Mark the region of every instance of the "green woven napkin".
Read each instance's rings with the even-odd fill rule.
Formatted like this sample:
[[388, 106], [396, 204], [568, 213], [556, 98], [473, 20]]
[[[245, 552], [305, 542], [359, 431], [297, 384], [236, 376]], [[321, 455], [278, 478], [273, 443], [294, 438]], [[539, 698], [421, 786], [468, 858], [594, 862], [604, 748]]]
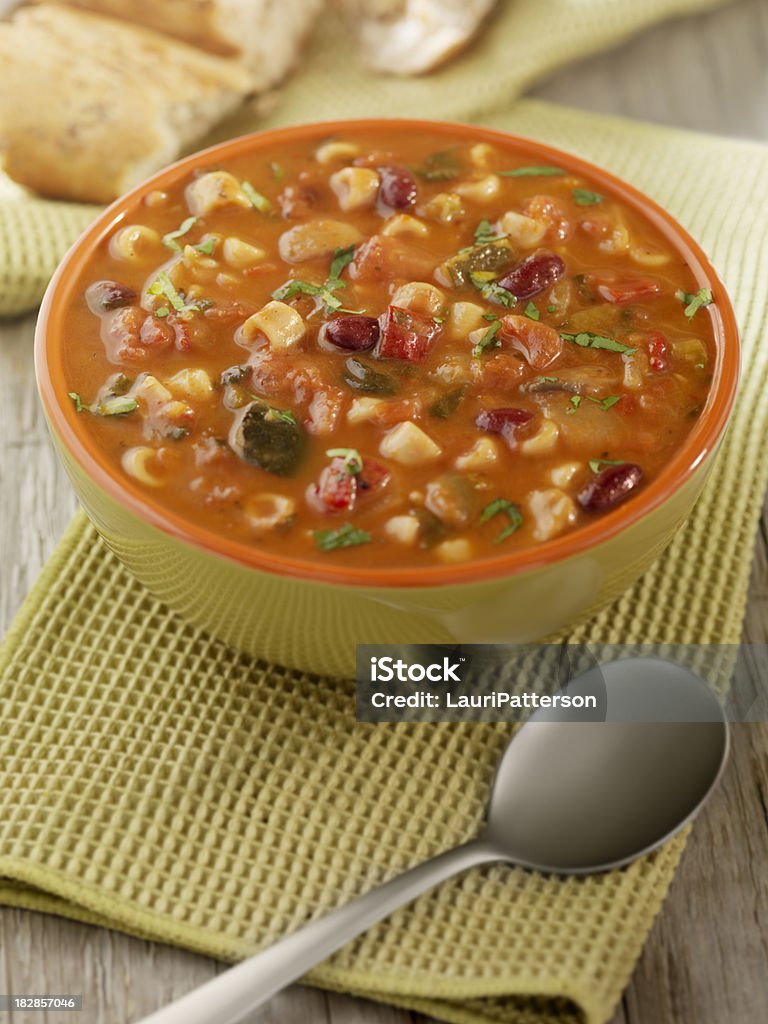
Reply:
[[[355, 723], [351, 685], [308, 677], [245, 658], [186, 626], [133, 581], [78, 516], [25, 604], [0, 652], [0, 690], [5, 726], [0, 753], [0, 901], [82, 918], [225, 958], [237, 958], [472, 833], [480, 820], [491, 774], [508, 732], [501, 726], [372, 726]], [[768, 225], [768, 149], [523, 102], [491, 123], [574, 149], [618, 172], [659, 199], [699, 238], [726, 279], [743, 328], [745, 378], [724, 450], [693, 516], [662, 559], [621, 600], [572, 635], [581, 642], [734, 642], [739, 638], [755, 528], [768, 476], [767, 346], [760, 342], [768, 285], [760, 264]], [[461, 1024], [600, 1024], [610, 1017], [673, 875], [682, 838], [624, 871], [593, 878], [558, 880], [504, 867], [473, 871], [440, 887], [351, 944], [311, 974], [311, 982], [415, 1008]]]
[[[702, 11], [724, 5], [732, 0], [610, 0], [499, 0], [497, 14], [470, 51], [434, 74], [416, 80], [371, 75], [350, 56], [349, 36], [343, 25], [329, 14], [321, 20], [316, 38], [302, 60], [301, 69], [280, 92], [280, 100], [271, 116], [259, 119], [249, 107], [219, 127], [208, 142], [272, 125], [342, 117], [415, 113], [419, 116], [461, 120], [476, 118], [505, 107], [533, 82], [564, 64], [620, 42], [641, 29], [669, 17]], [[36, 306], [48, 280], [69, 245], [95, 216], [97, 208], [73, 203], [54, 203], [26, 194], [0, 173], [0, 316], [18, 314]]]

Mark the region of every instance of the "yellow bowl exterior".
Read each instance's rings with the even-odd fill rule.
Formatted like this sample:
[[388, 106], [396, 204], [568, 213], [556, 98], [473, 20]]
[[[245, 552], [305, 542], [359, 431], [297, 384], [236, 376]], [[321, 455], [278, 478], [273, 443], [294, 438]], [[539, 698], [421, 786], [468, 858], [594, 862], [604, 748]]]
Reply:
[[260, 571], [215, 555], [157, 529], [114, 500], [84, 470], [55, 436], [57, 449], [81, 503], [109, 548], [153, 594], [191, 623], [247, 653], [300, 670], [332, 676], [353, 676], [356, 643], [517, 643], [543, 639], [588, 616], [618, 596], [644, 572], [668, 544], [697, 499], [716, 453], [703, 460], [689, 479], [662, 504], [606, 541], [570, 558], [504, 578], [429, 587], [374, 587], [341, 585]]

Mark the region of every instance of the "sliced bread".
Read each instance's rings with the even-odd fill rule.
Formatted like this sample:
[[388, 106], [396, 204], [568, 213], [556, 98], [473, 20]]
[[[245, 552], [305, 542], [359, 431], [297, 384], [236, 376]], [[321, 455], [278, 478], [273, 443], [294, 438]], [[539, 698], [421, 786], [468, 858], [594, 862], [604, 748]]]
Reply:
[[0, 66], [3, 70], [3, 87], [0, 91], [0, 159], [10, 177], [44, 195], [93, 202], [107, 202], [173, 159], [240, 104], [251, 88], [251, 77], [237, 62], [204, 53], [152, 31], [64, 7], [44, 6], [21, 8], [11, 22], [0, 23]]
[[252, 74], [254, 90], [261, 91], [279, 82], [294, 67], [304, 42], [326, 0], [43, 0], [88, 9], [93, 12], [152, 28], [207, 51], [240, 59]]

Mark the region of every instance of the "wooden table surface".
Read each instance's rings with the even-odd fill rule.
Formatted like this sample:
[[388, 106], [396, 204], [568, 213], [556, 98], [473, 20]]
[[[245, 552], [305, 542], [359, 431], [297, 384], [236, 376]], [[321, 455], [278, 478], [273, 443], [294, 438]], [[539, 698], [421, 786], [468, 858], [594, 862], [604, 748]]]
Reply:
[[[611, 1024], [753, 1024], [768, 1019], [768, 723], [735, 726], [732, 758], [724, 783], [700, 818], [671, 891]], [[601, 57], [595, 57], [558, 75], [535, 91], [539, 97], [591, 109], [712, 132], [768, 140], [768, 0], [742, 0], [735, 5], [707, 15], [666, 24]], [[8, 993], [83, 993], [84, 1011], [55, 1019], [89, 1024], [127, 1024], [206, 980], [221, 967], [200, 956], [48, 916], [0, 908], [0, 991]], [[48, 443], [35, 395], [32, 364], [33, 317], [0, 324], [0, 627], [4, 630], [75, 508], [74, 497]], [[298, 1024], [318, 1021], [328, 1024], [424, 1024], [425, 1017], [294, 985], [248, 1022]], [[757, 540], [744, 640], [768, 643], [768, 509]], [[37, 1024], [54, 1018], [44, 1012], [0, 1014], [12, 1024]]]

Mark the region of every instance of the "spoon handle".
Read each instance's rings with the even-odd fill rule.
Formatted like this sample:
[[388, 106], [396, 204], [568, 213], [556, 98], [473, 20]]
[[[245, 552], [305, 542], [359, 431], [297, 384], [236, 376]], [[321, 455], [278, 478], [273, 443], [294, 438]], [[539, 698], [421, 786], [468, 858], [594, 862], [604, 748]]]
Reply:
[[144, 1018], [137, 1024], [236, 1024], [246, 1013], [260, 1005], [355, 937], [399, 908], [444, 880], [473, 866], [499, 859], [492, 847], [480, 840], [473, 840], [417, 866], [318, 919], [218, 976], [169, 1005]]

